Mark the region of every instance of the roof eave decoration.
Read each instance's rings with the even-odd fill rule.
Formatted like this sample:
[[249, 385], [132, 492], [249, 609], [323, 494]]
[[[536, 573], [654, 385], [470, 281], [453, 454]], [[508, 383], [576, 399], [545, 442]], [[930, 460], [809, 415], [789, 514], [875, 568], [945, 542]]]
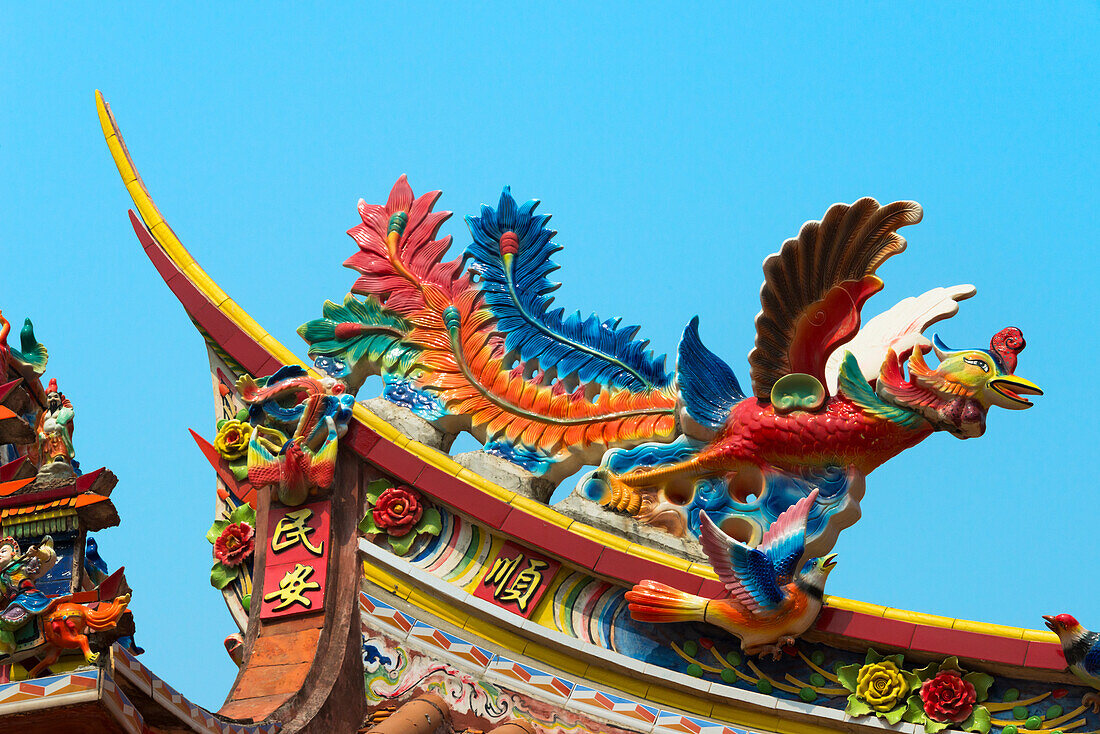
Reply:
[[[346, 262], [361, 275], [343, 305], [327, 302], [323, 317], [301, 327], [316, 365], [307, 365], [259, 326], [206, 275], [164, 221], [134, 167], [109, 109], [97, 91], [100, 120], [109, 148], [139, 214], [129, 216], [144, 250], [216, 353], [243, 370], [235, 388], [241, 397], [293, 379], [315, 384], [318, 399], [355, 391], [369, 370], [390, 372], [403, 391], [455, 401], [417, 404], [440, 431], [471, 430], [511, 461], [536, 457], [544, 476], [554, 477], [554, 464], [573, 469], [572, 444], [611, 448], [585, 487], [589, 499], [674, 536], [704, 536], [697, 562], [619, 537], [487, 480], [445, 454], [411, 439], [356, 401], [346, 431], [333, 419], [341, 453], [358, 457], [368, 476], [377, 469], [388, 477], [359, 487], [368, 510], [359, 531], [399, 556], [436, 541], [448, 513], [533, 546], [529, 572], [553, 574], [558, 563], [632, 590], [627, 597], [638, 621], [707, 621], [748, 642], [746, 630], [799, 594], [824, 602], [794, 622], [784, 620], [744, 650], [777, 654], [800, 633], [842, 647], [874, 645], [884, 652], [911, 650], [942, 661], [911, 673], [920, 684], [956, 675], [981, 689], [989, 685], [967, 666], [997, 664], [1060, 679], [1065, 666], [1053, 634], [893, 610], [821, 594], [836, 534], [856, 518], [866, 472], [938, 429], [963, 437], [981, 434], [988, 407], [1028, 407], [1021, 394], [1039, 394], [1038, 388], [1013, 373], [1023, 337], [1010, 328], [995, 336], [990, 349], [949, 351], [923, 337], [924, 328], [955, 313], [958, 302], [974, 294], [971, 285], [935, 289], [861, 325], [859, 309], [882, 286], [877, 267], [906, 246], [897, 229], [920, 221], [921, 209], [912, 201], [881, 205], [872, 199], [832, 207], [765, 263], [766, 281], [752, 362], [752, 396], [745, 398], [731, 370], [701, 344], [696, 320], [686, 329], [673, 382], [615, 321], [599, 322], [616, 363], [630, 378], [582, 355], [550, 365], [518, 364], [510, 378], [555, 384], [549, 365], [599, 384], [572, 401], [599, 397], [587, 407], [618, 406], [605, 432], [574, 432], [562, 450], [560, 433], [517, 420], [510, 409], [530, 419], [558, 393], [503, 395], [477, 384], [501, 356], [477, 333], [488, 317], [457, 264], [441, 262], [449, 241], [435, 236], [446, 214], [432, 212], [438, 191], [416, 198], [402, 177], [385, 205], [359, 204], [363, 223], [349, 231], [361, 249]], [[733, 536], [735, 509], [706, 507], [691, 518], [668, 501], [686, 479], [741, 470], [755, 455], [741, 456], [736, 467], [725, 465], [735, 413], [746, 425], [750, 413], [771, 422], [813, 427], [857, 413], [889, 434], [875, 451], [859, 456], [860, 445], [837, 450], [837, 462], [802, 467], [790, 446], [775, 446], [762, 474], [746, 477], [745, 495], [779, 484], [796, 489], [791, 500]], [[484, 302], [498, 319], [513, 319], [525, 345], [571, 338], [587, 356], [600, 351], [582, 337], [589, 322], [544, 314], [548, 301], [524, 297], [522, 283], [552, 291], [545, 272], [523, 261], [525, 246], [545, 259], [556, 249], [534, 202], [518, 206], [506, 189], [499, 206], [468, 219], [476, 243], [465, 257], [497, 296]], [[257, 520], [286, 507], [325, 508], [341, 496], [339, 475], [308, 485], [290, 484], [267, 445], [268, 476], [252, 472], [268, 423], [257, 422], [256, 401], [249, 397], [241, 414], [225, 413], [226, 432], [253, 431], [246, 460], [195, 436], [219, 476], [221, 498], [257, 505]], [[670, 420], [663, 448], [638, 447], [634, 430], [656, 430], [641, 413], [651, 408], [677, 418], [689, 433], [673, 442]], [[924, 703], [891, 711], [936, 731], [939, 714]], [[987, 703], [983, 689], [964, 724], [980, 729], [1001, 703]], [[235, 713], [291, 716], [292, 697], [266, 712], [230, 695]], [[327, 450], [319, 422], [311, 435], [282, 436]], [[757, 583], [764, 565], [791, 586], [785, 589]], [[247, 650], [262, 629], [254, 607], [243, 641]], [[713, 601], [729, 599], [728, 620], [710, 616]], [[317, 531], [338, 545], [347, 539], [322, 522]], [[851, 501], [819, 506], [840, 487]], [[942, 362], [933, 370], [921, 358], [935, 347]], [[237, 689], [258, 663], [245, 657]], [[461, 348], [484, 353], [463, 368]], [[257, 550], [255, 578], [263, 577], [264, 555]], [[378, 587], [393, 591], [393, 577], [381, 576]], [[833, 268], [821, 282], [803, 276]], [[221, 520], [228, 529], [237, 510]], [[864, 665], [883, 665], [881, 655]], [[825, 252], [821, 243], [842, 243]]]

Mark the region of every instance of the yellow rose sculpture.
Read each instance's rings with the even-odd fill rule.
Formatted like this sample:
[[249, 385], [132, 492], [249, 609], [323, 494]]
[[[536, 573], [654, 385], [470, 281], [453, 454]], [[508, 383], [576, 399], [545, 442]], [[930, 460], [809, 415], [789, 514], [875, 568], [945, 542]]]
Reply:
[[214, 443], [215, 450], [227, 461], [231, 461], [244, 457], [247, 451], [252, 427], [248, 424], [236, 419], [220, 421]]
[[903, 670], [903, 655], [882, 656], [872, 649], [867, 654], [864, 664], [854, 664], [842, 667], [837, 672], [838, 681], [850, 692], [846, 712], [852, 716], [872, 715], [883, 718], [892, 725], [902, 720], [907, 708], [907, 696], [920, 686], [920, 681], [914, 673]]
[[891, 660], [884, 660], [876, 663], [866, 664], [859, 669], [857, 676], [856, 695], [878, 712], [886, 712], [896, 707], [899, 702], [906, 697], [910, 689], [908, 684], [896, 665]]

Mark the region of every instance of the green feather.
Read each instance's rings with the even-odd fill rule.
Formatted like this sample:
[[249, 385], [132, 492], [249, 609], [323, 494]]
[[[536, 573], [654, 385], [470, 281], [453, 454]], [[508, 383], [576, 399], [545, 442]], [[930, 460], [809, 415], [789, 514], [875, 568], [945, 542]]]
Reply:
[[[412, 370], [421, 351], [419, 347], [406, 341], [405, 336], [413, 326], [399, 315], [386, 309], [375, 297], [368, 296], [362, 301], [349, 293], [342, 304], [326, 301], [323, 307], [323, 317], [308, 322], [297, 329], [299, 334], [310, 346], [308, 352], [312, 358], [322, 355], [340, 358], [355, 370], [355, 365], [364, 360], [376, 366], [380, 372], [405, 375]], [[368, 327], [352, 338], [345, 340], [336, 338], [337, 325], [345, 323], [357, 324]]]
[[925, 420], [916, 413], [887, 403], [879, 398], [863, 376], [856, 358], [851, 352], [847, 352], [842, 362], [839, 374], [838, 385], [840, 392], [868, 414], [891, 421], [907, 428], [915, 428]]

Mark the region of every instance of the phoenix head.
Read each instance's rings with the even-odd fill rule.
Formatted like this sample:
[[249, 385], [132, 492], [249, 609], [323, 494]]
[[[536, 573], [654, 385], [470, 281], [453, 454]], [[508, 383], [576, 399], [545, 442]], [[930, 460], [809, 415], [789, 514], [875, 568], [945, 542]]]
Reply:
[[878, 396], [893, 404], [920, 414], [938, 430], [946, 430], [960, 438], [978, 437], [984, 433], [986, 414], [992, 406], [1016, 410], [1025, 409], [1033, 405], [1024, 395], [1042, 395], [1042, 390], [1029, 380], [1015, 375], [1016, 356], [1024, 347], [1023, 334], [1014, 327], [1008, 327], [993, 337], [990, 349], [951, 349], [935, 336], [932, 348], [940, 362], [934, 369], [925, 362], [923, 349], [915, 348], [908, 360], [909, 380], [905, 379], [899, 359], [891, 352], [883, 366], [877, 386]]

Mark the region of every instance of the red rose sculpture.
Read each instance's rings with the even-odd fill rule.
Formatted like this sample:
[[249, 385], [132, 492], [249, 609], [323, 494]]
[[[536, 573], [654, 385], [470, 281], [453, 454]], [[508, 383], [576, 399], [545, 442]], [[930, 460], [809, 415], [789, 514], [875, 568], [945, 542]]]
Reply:
[[372, 511], [373, 518], [377, 527], [392, 536], [403, 536], [412, 531], [420, 520], [424, 510], [419, 494], [407, 486], [395, 486], [387, 489], [381, 493]]
[[213, 552], [216, 559], [227, 567], [237, 567], [254, 551], [254, 538], [255, 532], [250, 524], [243, 522], [238, 522], [225, 527], [215, 541]]
[[936, 721], [943, 722], [960, 723], [969, 717], [977, 700], [975, 686], [963, 679], [961, 673], [956, 670], [943, 670], [934, 677], [924, 682], [920, 689], [920, 695], [926, 716]]

